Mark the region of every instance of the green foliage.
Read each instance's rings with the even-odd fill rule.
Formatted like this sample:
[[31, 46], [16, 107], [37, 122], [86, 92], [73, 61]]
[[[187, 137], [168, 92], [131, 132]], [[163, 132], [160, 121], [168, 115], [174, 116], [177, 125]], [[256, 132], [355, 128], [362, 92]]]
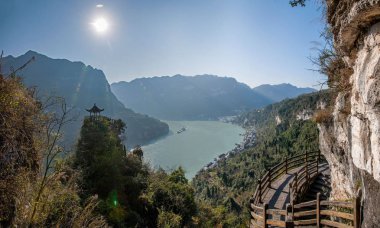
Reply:
[[83, 181], [82, 186], [86, 194], [91, 195], [98, 194], [101, 199], [105, 199], [111, 191], [115, 190], [119, 192], [123, 190], [123, 179], [122, 170], [124, 166], [125, 158], [124, 160], [125, 154], [124, 148], [118, 136], [123, 132], [124, 125], [120, 120], [115, 121], [105, 117], [101, 117], [96, 120], [89, 118], [85, 119], [81, 131], [81, 135], [77, 147], [75, 164], [82, 169]]
[[102, 214], [106, 216], [111, 224], [117, 227], [132, 226], [139, 224], [146, 225], [155, 222], [155, 219], [143, 221], [146, 211], [149, 206], [140, 197], [143, 191], [147, 188], [148, 184], [149, 168], [143, 164], [142, 158], [143, 154], [141, 148], [137, 148], [127, 155], [125, 149], [119, 137], [124, 131], [125, 124], [120, 120], [115, 120], [105, 117], [100, 117], [96, 119], [86, 118], [81, 130], [81, 137], [78, 142], [75, 163], [76, 167], [82, 170], [82, 180], [81, 184], [84, 191], [84, 195], [90, 195], [97, 194], [102, 201], [99, 207]]
[[188, 184], [188, 181], [185, 177], [185, 173], [181, 167], [176, 170], [171, 173], [172, 174], [167, 174], [161, 170], [151, 175], [149, 187], [148, 192], [148, 198], [154, 207], [160, 210], [160, 213], [168, 212], [173, 213], [181, 217], [181, 224], [184, 225], [192, 223], [192, 217], [196, 215], [197, 207], [194, 196], [194, 191], [192, 187]]
[[318, 104], [322, 101], [328, 104], [329, 100], [328, 92], [323, 92], [315, 93], [301, 96], [295, 99], [290, 99], [268, 106], [264, 109], [256, 110], [243, 114], [236, 119], [236, 123], [240, 124], [248, 128], [255, 128], [257, 139], [254, 146], [238, 154], [233, 154], [229, 158], [218, 163], [216, 167], [204, 171], [200, 171], [193, 180], [192, 184], [196, 192], [196, 198], [198, 203], [202, 202], [219, 210], [211, 209], [211, 218], [219, 218], [219, 224], [229, 227], [236, 227], [245, 224], [249, 219], [249, 199], [255, 190], [257, 181], [269, 168], [288, 157], [300, 152], [309, 151], [315, 151], [319, 149], [318, 138], [318, 131], [316, 123], [312, 119], [304, 120], [300, 118], [301, 114], [307, 114], [310, 118], [318, 108]]
[[188, 181], [185, 176], [185, 172], [182, 167], [179, 167], [179, 168], [175, 170], [171, 173], [169, 177], [169, 181], [174, 183], [181, 184], [187, 184], [188, 182]]
[[182, 227], [182, 218], [181, 216], [169, 211], [160, 211], [159, 213], [158, 220], [158, 224], [157, 224], [159, 228], [178, 228]]
[[95, 120], [88, 118], [85, 119], [81, 132], [81, 137], [78, 143], [75, 162], [76, 166], [82, 170], [82, 184], [85, 195], [90, 195], [97, 194], [102, 200], [99, 206], [101, 213], [106, 216], [110, 224], [116, 227], [131, 227], [135, 226], [148, 227], [180, 227], [185, 225], [192, 224], [192, 217], [196, 215], [197, 210], [197, 206], [194, 199], [194, 190], [189, 184], [183, 169], [179, 168], [168, 174], [161, 170], [155, 172], [150, 170], [148, 166], [143, 162], [143, 152], [141, 147], [137, 147], [127, 154], [118, 136], [121, 134], [125, 125], [121, 121], [117, 121], [104, 117]]

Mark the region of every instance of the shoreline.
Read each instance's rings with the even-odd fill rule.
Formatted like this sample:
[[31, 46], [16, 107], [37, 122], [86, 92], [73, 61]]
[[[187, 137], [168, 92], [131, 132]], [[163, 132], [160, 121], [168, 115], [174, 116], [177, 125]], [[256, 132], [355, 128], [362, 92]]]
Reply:
[[[206, 165], [200, 170], [196, 173], [217, 167], [219, 162], [227, 159], [232, 155], [238, 154], [249, 148], [253, 147], [256, 141], [256, 132], [254, 128], [253, 127], [247, 128], [242, 127], [246, 130], [245, 131], [245, 133], [241, 134], [240, 135], [244, 136], [242, 142], [238, 143], [235, 143], [235, 147], [231, 150], [225, 153], [223, 153], [218, 156], [212, 161], [210, 162]], [[243, 127], [242, 126], [235, 123], [230, 122], [225, 123], [229, 123]]]

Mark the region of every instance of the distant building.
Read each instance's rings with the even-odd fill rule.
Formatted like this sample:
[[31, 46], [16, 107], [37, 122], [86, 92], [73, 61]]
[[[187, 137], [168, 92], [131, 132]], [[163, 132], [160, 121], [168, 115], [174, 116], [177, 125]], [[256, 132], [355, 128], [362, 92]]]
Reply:
[[103, 109], [101, 109], [94, 104], [94, 106], [90, 109], [86, 109], [86, 111], [90, 113], [90, 118], [95, 119], [97, 119], [100, 115], [101, 112], [105, 110]]

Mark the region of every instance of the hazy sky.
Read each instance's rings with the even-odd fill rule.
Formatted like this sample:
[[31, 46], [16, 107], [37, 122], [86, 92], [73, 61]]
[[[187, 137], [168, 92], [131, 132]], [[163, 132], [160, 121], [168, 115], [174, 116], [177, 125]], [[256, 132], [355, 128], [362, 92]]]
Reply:
[[[0, 0], [0, 48], [8, 55], [18, 56], [29, 50], [33, 50], [54, 58], [64, 58], [74, 61], [80, 61], [103, 70], [110, 82], [123, 80], [128, 81], [138, 77], [159, 76], [181, 74], [185, 75], [212, 74], [223, 76], [230, 76], [253, 87], [265, 83], [276, 84], [286, 82], [301, 86], [313, 86], [323, 79], [320, 75], [309, 70], [313, 67], [308, 57], [317, 55], [313, 48], [318, 46], [315, 42], [321, 42], [320, 33], [323, 28], [322, 12], [317, 5], [312, 3], [307, 7], [291, 8], [286, 0], [98, 0]], [[92, 22], [102, 16], [110, 27], [102, 34], [96, 32]], [[104, 7], [95, 7], [100, 3]]]

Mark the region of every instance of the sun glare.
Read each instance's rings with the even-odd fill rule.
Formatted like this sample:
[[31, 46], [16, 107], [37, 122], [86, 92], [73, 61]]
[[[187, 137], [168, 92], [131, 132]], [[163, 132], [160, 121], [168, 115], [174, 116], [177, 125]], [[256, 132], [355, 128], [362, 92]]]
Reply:
[[101, 17], [102, 18], [98, 18], [91, 24], [93, 25], [96, 32], [101, 33], [105, 33], [107, 30], [109, 25], [108, 24], [107, 20]]

